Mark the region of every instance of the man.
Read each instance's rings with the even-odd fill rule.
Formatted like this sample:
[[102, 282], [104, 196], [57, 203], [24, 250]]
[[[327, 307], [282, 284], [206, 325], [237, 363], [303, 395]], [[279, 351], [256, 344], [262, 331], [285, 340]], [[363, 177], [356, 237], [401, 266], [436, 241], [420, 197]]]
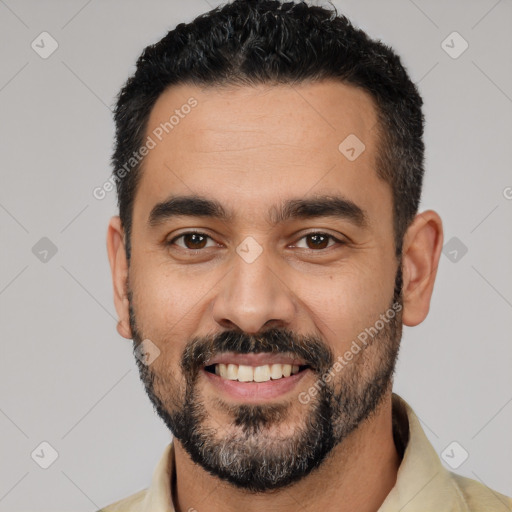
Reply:
[[107, 507], [103, 511], [257, 511], [261, 510], [384, 511], [512, 510], [512, 501], [476, 482], [445, 471], [410, 407], [391, 390], [403, 324], [414, 327], [427, 317], [443, 240], [441, 218], [433, 211], [418, 212], [423, 172], [423, 119], [420, 95], [393, 51], [352, 26], [347, 19], [321, 7], [274, 1], [236, 0], [170, 32], [158, 43], [145, 49], [132, 76], [121, 91], [115, 113], [116, 145], [113, 162], [121, 214], [110, 221], [107, 241], [121, 336], [132, 340], [141, 378], [153, 405], [174, 436], [153, 475], [150, 487]]

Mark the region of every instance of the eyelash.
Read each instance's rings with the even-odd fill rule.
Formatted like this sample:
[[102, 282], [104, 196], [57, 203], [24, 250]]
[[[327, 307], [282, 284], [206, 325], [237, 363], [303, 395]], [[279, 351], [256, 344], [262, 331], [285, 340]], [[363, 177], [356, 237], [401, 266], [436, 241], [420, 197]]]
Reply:
[[[309, 236], [320, 235], [325, 236], [332, 240], [336, 243], [340, 245], [346, 245], [346, 242], [337, 238], [330, 234], [320, 231], [316, 231], [314, 232], [307, 233], [298, 240], [301, 240]], [[195, 234], [203, 236], [213, 240], [213, 238], [206, 234], [202, 232], [198, 231], [188, 231], [177, 236], [165, 243], [167, 246], [171, 246], [175, 244], [176, 241], [185, 236]], [[200, 249], [189, 249], [185, 247], [177, 246], [182, 249], [192, 254], [198, 253], [208, 248], [207, 247]], [[312, 249], [306, 248], [306, 250], [313, 252], [321, 252], [333, 247], [334, 244], [322, 249]]]

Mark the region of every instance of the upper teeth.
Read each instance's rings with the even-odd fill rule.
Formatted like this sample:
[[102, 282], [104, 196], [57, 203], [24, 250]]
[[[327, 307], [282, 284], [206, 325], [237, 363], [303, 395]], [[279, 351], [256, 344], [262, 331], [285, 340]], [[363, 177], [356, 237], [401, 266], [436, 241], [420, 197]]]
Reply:
[[245, 365], [227, 364], [215, 364], [215, 373], [220, 376], [229, 380], [237, 380], [243, 382], [262, 382], [279, 379], [283, 377], [288, 377], [299, 372], [299, 365], [279, 364], [266, 365], [255, 367]]

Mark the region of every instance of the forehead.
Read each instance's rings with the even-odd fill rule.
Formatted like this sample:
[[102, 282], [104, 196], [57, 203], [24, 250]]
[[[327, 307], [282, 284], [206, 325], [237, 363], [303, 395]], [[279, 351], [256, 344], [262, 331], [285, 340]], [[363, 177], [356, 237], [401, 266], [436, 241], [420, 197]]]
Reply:
[[169, 88], [159, 98], [152, 109], [145, 134], [153, 140], [154, 146], [144, 159], [135, 205], [147, 214], [153, 205], [170, 195], [195, 193], [213, 197], [247, 214], [266, 207], [277, 198], [298, 197], [316, 193], [338, 192], [357, 202], [367, 203], [371, 211], [373, 202], [390, 204], [390, 189], [376, 174], [376, 157], [378, 138], [376, 109], [370, 96], [361, 89], [335, 81], [323, 81], [315, 83], [203, 88], [186, 84]]

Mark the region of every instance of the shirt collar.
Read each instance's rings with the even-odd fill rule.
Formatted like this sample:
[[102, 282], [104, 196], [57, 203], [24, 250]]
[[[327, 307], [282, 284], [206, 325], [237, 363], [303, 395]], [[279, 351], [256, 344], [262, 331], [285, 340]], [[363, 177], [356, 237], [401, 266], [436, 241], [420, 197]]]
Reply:
[[175, 512], [171, 490], [175, 488], [176, 475], [174, 443], [170, 442], [167, 446], [156, 467], [153, 474], [151, 483], [144, 498], [141, 510], [143, 512]]
[[418, 418], [408, 404], [399, 395], [393, 394], [392, 400], [395, 443], [399, 451], [400, 442], [406, 448], [399, 468], [395, 485], [377, 512], [395, 512], [399, 510], [409, 511], [422, 510], [435, 510], [439, 512], [460, 512], [469, 510], [461, 500], [457, 489], [451, 477], [451, 473], [444, 468], [439, 457], [426, 436]]

